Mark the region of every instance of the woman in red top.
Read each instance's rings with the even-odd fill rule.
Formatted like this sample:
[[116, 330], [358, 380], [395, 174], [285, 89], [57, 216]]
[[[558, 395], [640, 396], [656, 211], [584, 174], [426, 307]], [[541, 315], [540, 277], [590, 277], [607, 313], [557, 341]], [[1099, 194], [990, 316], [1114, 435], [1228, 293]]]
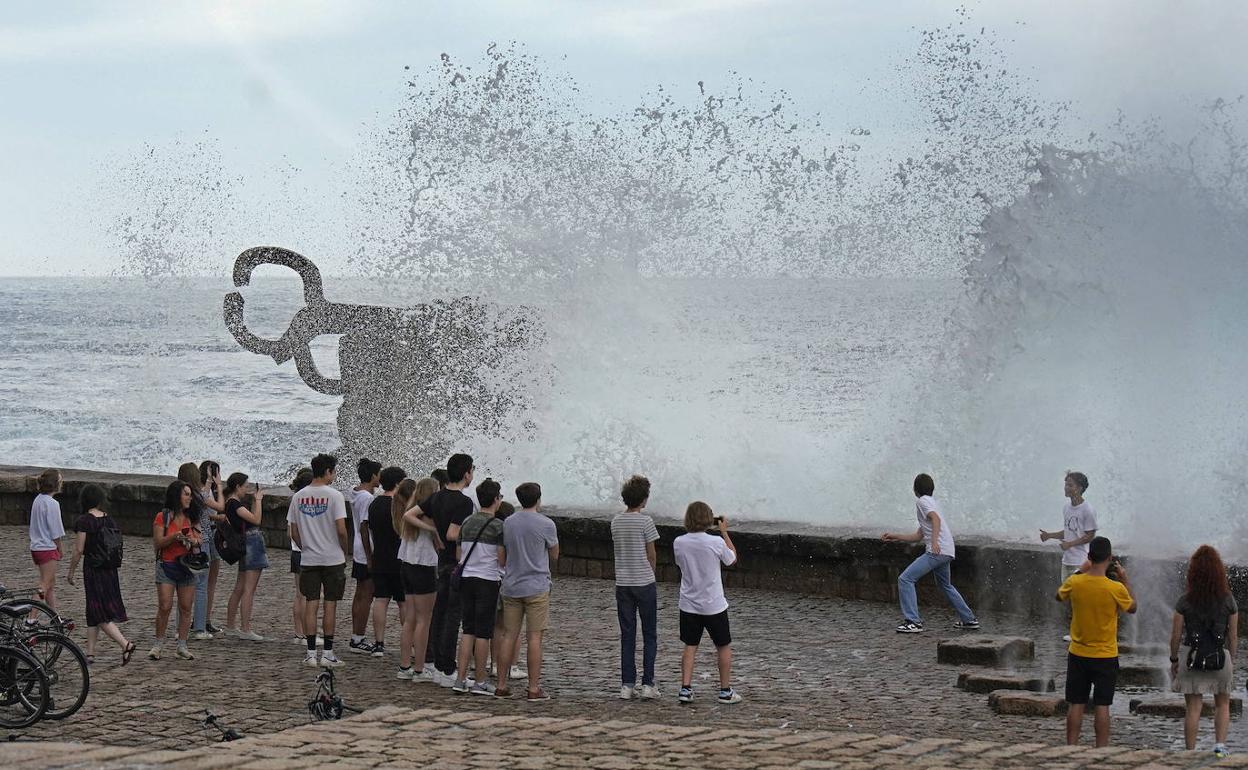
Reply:
[[155, 572], [158, 596], [158, 611], [156, 619], [156, 641], [148, 656], [155, 661], [160, 658], [175, 594], [179, 606], [177, 656], [189, 660], [195, 658], [188, 649], [187, 641], [192, 620], [196, 581], [196, 575], [178, 560], [189, 554], [192, 547], [201, 544], [197, 521], [192, 520], [193, 492], [190, 484], [179, 480], [170, 484], [166, 492], [164, 507], [153, 522], [153, 544], [158, 556]]

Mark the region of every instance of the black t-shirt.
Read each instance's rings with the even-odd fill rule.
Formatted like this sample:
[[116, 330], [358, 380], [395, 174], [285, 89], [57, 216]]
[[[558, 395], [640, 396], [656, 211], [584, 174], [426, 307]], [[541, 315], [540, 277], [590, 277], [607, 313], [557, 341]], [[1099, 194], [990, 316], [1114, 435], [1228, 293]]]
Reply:
[[440, 566], [456, 564], [455, 544], [447, 540], [447, 532], [452, 524], [461, 526], [473, 512], [472, 502], [462, 491], [448, 489], [437, 492], [419, 504], [420, 509], [433, 520], [439, 535], [446, 547], [440, 552], [439, 559]]
[[231, 498], [226, 501], [225, 508], [225, 514], [230, 524], [236, 529], [240, 531], [248, 531], [254, 529], [259, 526], [243, 519], [238, 513], [238, 510], [249, 508], [244, 503], [234, 498]]
[[369, 504], [368, 515], [368, 523], [371, 545], [373, 572], [387, 574], [399, 574], [398, 552], [400, 540], [392, 525], [392, 512], [393, 496], [379, 495]]
[[1230, 616], [1238, 612], [1237, 604], [1233, 595], [1229, 594], [1209, 605], [1199, 606], [1189, 601], [1185, 594], [1175, 606], [1175, 612], [1183, 616], [1184, 624], [1183, 643], [1187, 644], [1191, 632], [1202, 632], [1211, 624], [1225, 637], [1229, 636], [1229, 624]]

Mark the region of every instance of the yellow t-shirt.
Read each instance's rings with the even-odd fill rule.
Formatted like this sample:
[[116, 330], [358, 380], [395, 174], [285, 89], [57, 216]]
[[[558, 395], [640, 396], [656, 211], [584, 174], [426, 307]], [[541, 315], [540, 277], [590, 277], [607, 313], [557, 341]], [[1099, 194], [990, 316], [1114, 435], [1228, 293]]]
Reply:
[[1070, 629], [1071, 642], [1068, 649], [1071, 654], [1091, 658], [1113, 658], [1118, 656], [1117, 636], [1118, 614], [1131, 606], [1132, 598], [1123, 584], [1103, 576], [1076, 573], [1070, 576], [1058, 589], [1058, 599], [1072, 603], [1072, 618]]

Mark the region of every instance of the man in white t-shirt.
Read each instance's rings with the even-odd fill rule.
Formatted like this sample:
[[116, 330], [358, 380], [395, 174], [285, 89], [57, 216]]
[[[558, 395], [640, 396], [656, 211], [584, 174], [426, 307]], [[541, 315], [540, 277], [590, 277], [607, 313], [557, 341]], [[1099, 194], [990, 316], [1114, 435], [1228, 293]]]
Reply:
[[916, 502], [917, 531], [911, 534], [883, 533], [883, 541], [925, 542], [925, 551], [903, 571], [898, 580], [899, 599], [904, 621], [895, 629], [899, 633], [920, 633], [925, 630], [918, 609], [915, 583], [931, 572], [959, 618], [953, 625], [959, 629], [977, 629], [981, 625], [951, 581], [950, 566], [955, 557], [955, 544], [951, 528], [933, 497], [935, 481], [926, 473], [916, 476], [913, 486]]
[[373, 597], [373, 583], [368, 567], [371, 557], [367, 547], [371, 544], [366, 532], [368, 525], [368, 510], [375, 496], [375, 491], [380, 482], [381, 463], [362, 457], [357, 467], [360, 484], [353, 489], [351, 502], [353, 545], [352, 577], [356, 582], [351, 611], [352, 621], [352, 634], [349, 646], [349, 651], [369, 654], [373, 653], [373, 646], [365, 637]]
[[[1058, 538], [1062, 552], [1062, 582], [1078, 571], [1080, 567], [1089, 557], [1089, 544], [1096, 536], [1098, 526], [1095, 513], [1092, 507], [1083, 497], [1089, 485], [1086, 474], [1076, 471], [1067, 471], [1064, 482], [1064, 495], [1070, 500], [1063, 508], [1063, 530], [1051, 532], [1040, 529], [1040, 542]], [[1068, 633], [1062, 640], [1069, 642], [1071, 637]], [[1069, 618], [1069, 605], [1066, 612]]]
[[[345, 592], [345, 566], [349, 549], [346, 526], [347, 513], [344, 496], [331, 486], [336, 476], [336, 457], [319, 453], [311, 462], [314, 478], [312, 483], [295, 493], [291, 498], [287, 519], [291, 540], [301, 548], [300, 590], [306, 601], [304, 621], [307, 649], [304, 665], [334, 667], [344, 665], [333, 651], [336, 605]], [[322, 589], [324, 597], [323, 635], [324, 651], [318, 663], [316, 647], [316, 625], [318, 605], [322, 598]]]
[[[740, 702], [743, 698], [731, 686], [732, 649], [727, 601], [722, 586], [721, 565], [729, 566], [737, 562], [737, 552], [728, 533], [727, 519], [715, 517], [710, 506], [703, 502], [696, 501], [688, 506], [684, 519], [686, 533], [673, 541], [673, 557], [681, 573], [678, 604], [681, 642], [685, 645], [682, 655], [682, 685], [677, 697], [680, 702], [690, 702], [695, 698], [692, 685], [693, 669], [697, 650], [704, 632], [709, 634], [716, 648], [720, 682], [717, 702], [728, 704]], [[719, 538], [705, 531], [716, 524], [719, 530]]]

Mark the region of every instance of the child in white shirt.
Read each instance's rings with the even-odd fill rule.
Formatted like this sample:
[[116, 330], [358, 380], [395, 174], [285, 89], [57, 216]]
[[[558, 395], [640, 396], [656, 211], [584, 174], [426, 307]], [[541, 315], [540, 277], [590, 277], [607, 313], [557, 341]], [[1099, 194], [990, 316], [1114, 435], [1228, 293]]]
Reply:
[[[728, 534], [728, 522], [722, 517], [716, 518], [710, 506], [698, 500], [688, 506], [684, 520], [687, 533], [675, 539], [673, 546], [674, 559], [682, 574], [678, 604], [680, 612], [680, 637], [685, 646], [682, 656], [682, 684], [678, 697], [680, 702], [691, 702], [694, 697], [692, 682], [694, 659], [704, 631], [708, 632], [717, 649], [720, 686], [717, 700], [722, 703], [737, 703], [743, 699], [731, 686], [731, 636], [727, 611], [728, 605], [722, 586], [720, 565], [733, 565], [737, 559], [737, 552]], [[720, 537], [711, 536], [705, 531], [717, 523]]]
[[29, 529], [31, 557], [39, 572], [39, 587], [44, 601], [55, 610], [57, 606], [55, 594], [55, 579], [58, 561], [63, 557], [58, 543], [65, 535], [59, 503], [52, 497], [61, 491], [62, 479], [60, 472], [54, 469], [47, 469], [38, 476], [38, 494], [32, 505]]

